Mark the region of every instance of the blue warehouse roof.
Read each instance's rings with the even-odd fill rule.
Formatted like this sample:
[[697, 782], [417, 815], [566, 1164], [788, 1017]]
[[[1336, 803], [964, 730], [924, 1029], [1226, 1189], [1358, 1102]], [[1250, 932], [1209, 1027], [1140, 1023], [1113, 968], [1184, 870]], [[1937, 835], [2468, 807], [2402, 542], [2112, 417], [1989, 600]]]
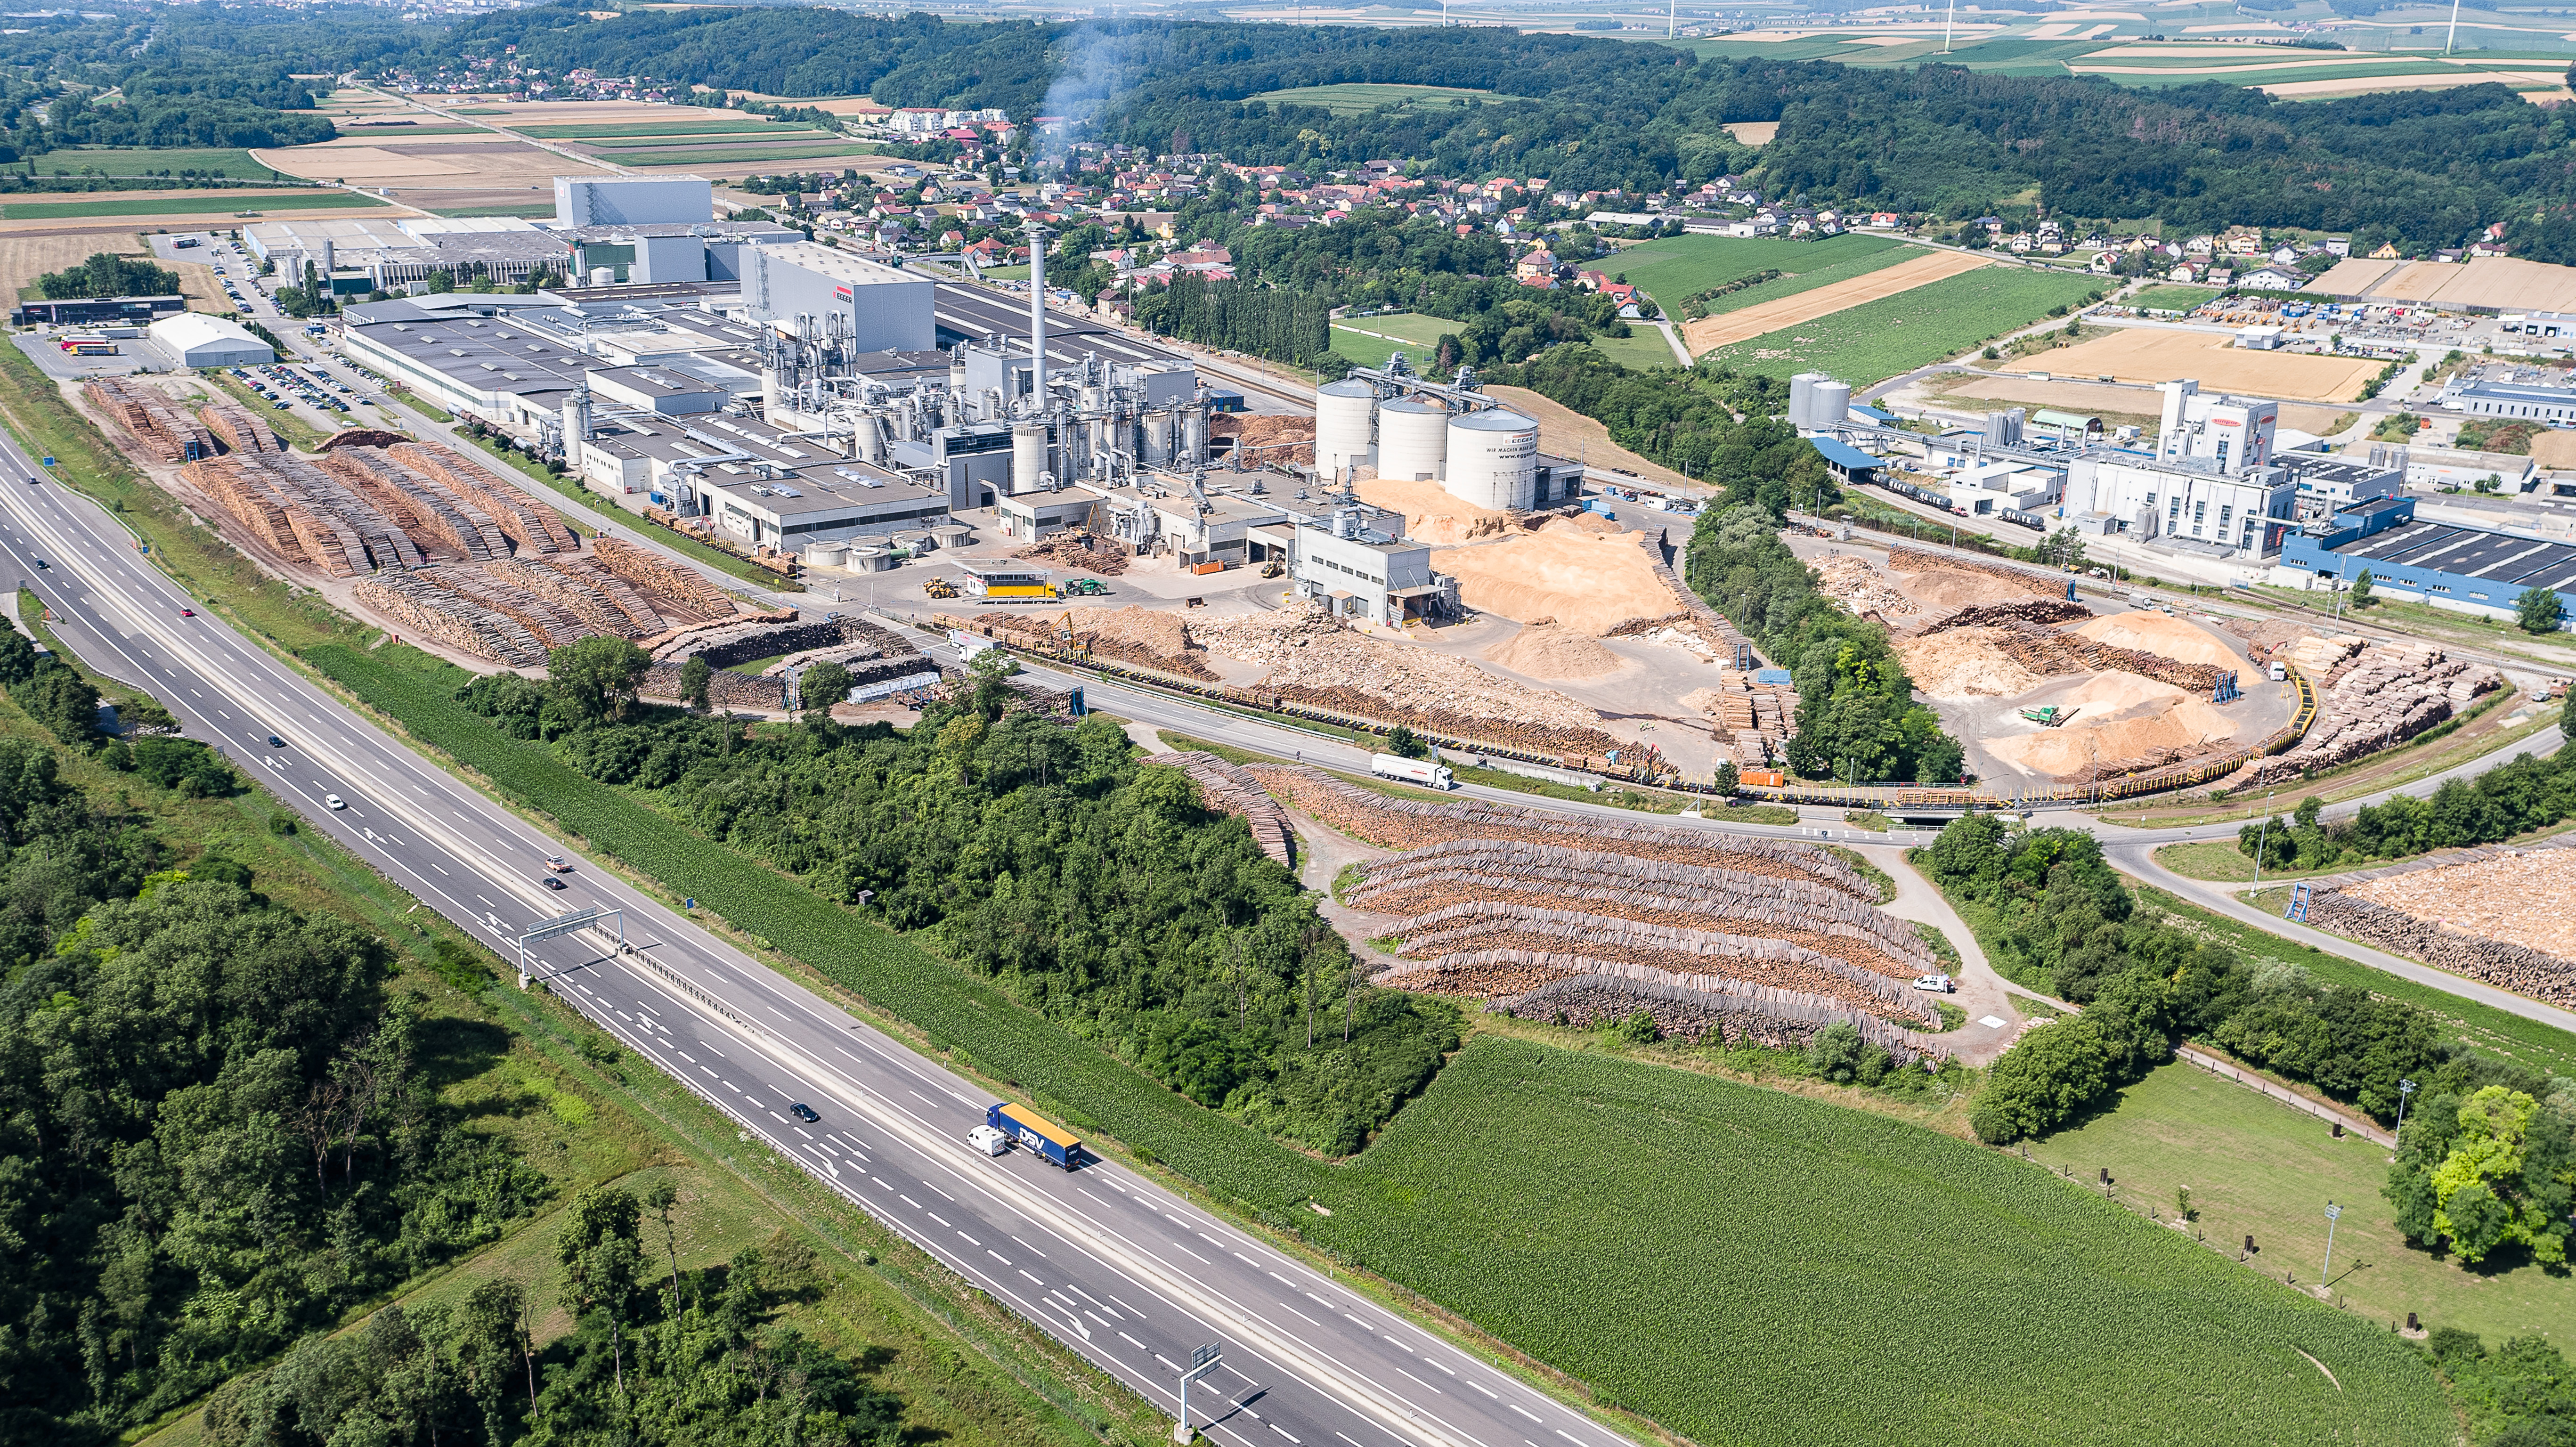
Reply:
[[1848, 469], [1873, 469], [1884, 465], [1883, 459], [1864, 452], [1838, 439], [1826, 436], [1816, 436], [1809, 439], [1818, 452], [1828, 463]]

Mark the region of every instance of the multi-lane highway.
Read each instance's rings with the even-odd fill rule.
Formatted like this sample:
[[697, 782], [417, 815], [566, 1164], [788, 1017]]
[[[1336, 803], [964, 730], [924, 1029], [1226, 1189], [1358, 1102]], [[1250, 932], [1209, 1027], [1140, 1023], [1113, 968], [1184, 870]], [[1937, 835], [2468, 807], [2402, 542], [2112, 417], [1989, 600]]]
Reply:
[[182, 615], [194, 602], [159, 573], [106, 511], [41, 476], [15, 446], [0, 446], [0, 570], [46, 599], [58, 634], [86, 663], [161, 697], [189, 728], [419, 899], [512, 958], [527, 926], [582, 909], [616, 910], [628, 953], [602, 928], [536, 942], [533, 973], [598, 1024], [799, 1165], [1156, 1405], [1174, 1406], [1177, 1370], [1200, 1344], [1221, 1344], [1224, 1366], [1192, 1392], [1193, 1426], [1232, 1447], [1616, 1447], [1623, 1439], [1550, 1397], [1116, 1164], [1097, 1161], [1064, 1173], [1019, 1150], [989, 1159], [965, 1141], [991, 1101], [974, 1086], [751, 959], [607, 872], [576, 868], [561, 893], [544, 886], [546, 857], [563, 847], [432, 765], [215, 617]]

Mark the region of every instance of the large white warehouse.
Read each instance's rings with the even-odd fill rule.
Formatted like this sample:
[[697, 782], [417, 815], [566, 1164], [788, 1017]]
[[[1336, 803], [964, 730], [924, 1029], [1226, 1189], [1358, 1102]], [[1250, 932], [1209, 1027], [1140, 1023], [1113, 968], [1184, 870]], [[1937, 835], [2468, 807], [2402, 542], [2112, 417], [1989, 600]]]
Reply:
[[152, 323], [147, 330], [150, 337], [183, 365], [194, 368], [213, 368], [272, 364], [277, 360], [274, 350], [238, 324], [202, 313], [185, 312]]

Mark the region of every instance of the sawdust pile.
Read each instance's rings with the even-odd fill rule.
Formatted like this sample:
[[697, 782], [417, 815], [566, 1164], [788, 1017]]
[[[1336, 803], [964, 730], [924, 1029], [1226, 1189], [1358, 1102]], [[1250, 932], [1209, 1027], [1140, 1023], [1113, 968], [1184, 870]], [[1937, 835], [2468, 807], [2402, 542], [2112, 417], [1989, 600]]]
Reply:
[[1521, 532], [1497, 543], [1435, 552], [1430, 560], [1435, 570], [1459, 578], [1461, 599], [1468, 607], [1526, 624], [1551, 617], [1567, 628], [1598, 637], [1629, 620], [1667, 617], [1682, 606], [1632, 534], [1596, 537], [1560, 518], [1533, 532]]
[[2576, 850], [2543, 848], [2459, 865], [2421, 870], [2343, 886], [2340, 892], [2478, 937], [2514, 944], [2564, 958], [2576, 958], [2576, 915], [2564, 906], [2571, 889], [2576, 887]]
[[1921, 606], [1899, 589], [1889, 577], [1865, 559], [1856, 556], [1836, 554], [1812, 563], [1823, 593], [1855, 615], [1875, 613], [1887, 621], [1921, 613]]
[[2122, 671], [2101, 673], [2053, 702], [2072, 713], [2070, 721], [2053, 729], [2017, 724], [2019, 731], [1984, 741], [1993, 754], [2029, 772], [2062, 779], [2114, 770], [2113, 766], [2161, 764], [2225, 746], [2234, 737], [2236, 719], [2201, 698], [2175, 687]]
[[1985, 604], [2020, 601], [2030, 596], [2027, 590], [2017, 589], [1992, 576], [1942, 569], [1933, 569], [1901, 576], [1904, 591], [1922, 604], [1941, 609], [1956, 609]]
[[1218, 413], [1209, 419], [1211, 437], [1236, 437], [1235, 457], [1246, 462], [1312, 463], [1316, 423], [1313, 417], [1242, 413]]
[[2151, 653], [2185, 662], [2225, 668], [2243, 668], [2245, 660], [2219, 638], [2197, 624], [2158, 612], [2143, 609], [2101, 616], [2070, 631], [2109, 645]]
[[1549, 622], [1525, 628], [1509, 639], [1485, 651], [1485, 659], [1527, 677], [1561, 681], [1587, 680], [1607, 676], [1627, 666], [1627, 662], [1589, 635]]
[[2016, 696], [2040, 685], [2043, 677], [2001, 651], [1997, 645], [2005, 630], [1983, 627], [1966, 627], [1917, 638], [1891, 640], [1916, 688], [1936, 701], [1959, 702], [1980, 698]]
[[1488, 674], [1467, 661], [1340, 628], [1319, 610], [1299, 609], [1190, 623], [1190, 639], [1215, 654], [1269, 667], [1262, 685], [1275, 690], [1293, 685], [1319, 690], [1341, 690], [1385, 700], [1403, 709], [1526, 722], [1552, 728], [1594, 730], [1600, 721], [1597, 713], [1560, 694], [1531, 688]]
[[1457, 545], [1480, 538], [1498, 536], [1507, 530], [1510, 520], [1506, 513], [1478, 507], [1450, 494], [1436, 481], [1399, 480], [1364, 477], [1355, 484], [1355, 491], [1364, 502], [1403, 514], [1408, 538], [1432, 545]]

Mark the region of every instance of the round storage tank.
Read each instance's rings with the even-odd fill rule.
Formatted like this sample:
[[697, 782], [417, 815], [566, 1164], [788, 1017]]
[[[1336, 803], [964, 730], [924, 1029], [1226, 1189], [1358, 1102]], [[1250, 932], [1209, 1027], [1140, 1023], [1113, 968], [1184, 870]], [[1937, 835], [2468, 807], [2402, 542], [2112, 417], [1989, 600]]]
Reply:
[[961, 547], [972, 541], [972, 530], [965, 525], [952, 523], [933, 526], [926, 531], [934, 548], [945, 550]]
[[1445, 474], [1449, 419], [1448, 406], [1436, 398], [1418, 396], [1381, 403], [1378, 409], [1378, 474], [1382, 479], [1409, 480], [1439, 478]]
[[1318, 386], [1316, 390], [1316, 434], [1315, 463], [1319, 476], [1329, 477], [1348, 467], [1369, 464], [1373, 456], [1372, 435], [1377, 401], [1375, 388], [1365, 381], [1347, 379]]
[[848, 567], [853, 571], [872, 572], [889, 570], [894, 565], [890, 550], [878, 547], [856, 547], [848, 550]]
[[1792, 375], [1786, 419], [1793, 427], [1806, 427], [1811, 411], [1814, 385], [1821, 374], [1805, 372]]
[[1015, 495], [1038, 491], [1044, 484], [1041, 477], [1049, 471], [1049, 428], [1045, 422], [1030, 421], [1014, 424], [1011, 430], [1012, 456], [1010, 492]]
[[836, 568], [842, 568], [847, 565], [850, 549], [845, 543], [816, 542], [807, 544], [802, 553], [802, 560], [807, 566]]
[[1454, 417], [1447, 426], [1447, 492], [1473, 505], [1496, 510], [1526, 510], [1534, 504], [1538, 425], [1533, 419], [1499, 408]]
[[1848, 421], [1851, 391], [1849, 384], [1829, 379], [1816, 381], [1811, 393], [1808, 426], [1820, 430], [1842, 426]]

